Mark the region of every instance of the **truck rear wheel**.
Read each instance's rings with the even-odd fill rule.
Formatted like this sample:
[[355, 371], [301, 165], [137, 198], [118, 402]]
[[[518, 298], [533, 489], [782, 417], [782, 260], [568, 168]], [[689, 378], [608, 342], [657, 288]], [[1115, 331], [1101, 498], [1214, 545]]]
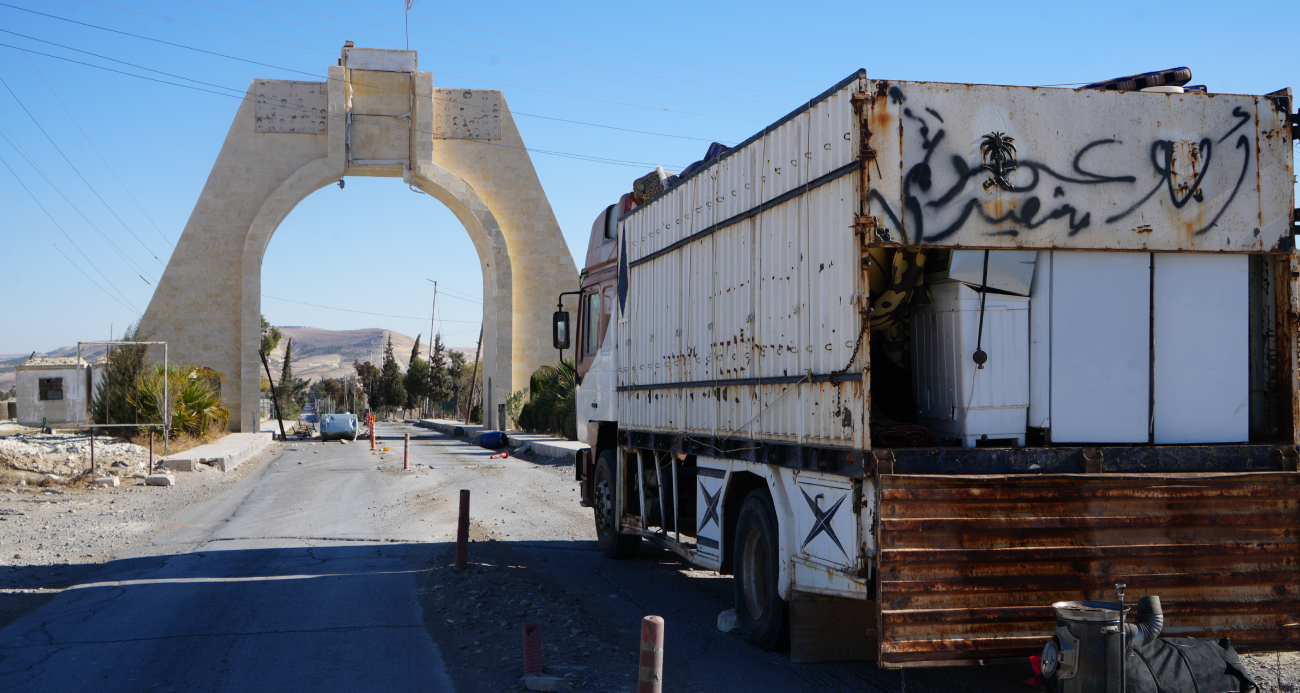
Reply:
[[778, 522], [769, 491], [763, 488], [752, 491], [745, 499], [738, 518], [734, 545], [736, 553], [733, 563], [736, 610], [740, 632], [747, 641], [766, 650], [776, 649], [785, 641], [787, 621], [787, 605], [778, 592], [779, 561]]
[[593, 504], [598, 540], [601, 550], [606, 556], [616, 559], [626, 559], [635, 557], [640, 549], [641, 537], [618, 532], [618, 522], [615, 512], [616, 477], [614, 471], [617, 463], [616, 450], [604, 450], [597, 459], [594, 472]]

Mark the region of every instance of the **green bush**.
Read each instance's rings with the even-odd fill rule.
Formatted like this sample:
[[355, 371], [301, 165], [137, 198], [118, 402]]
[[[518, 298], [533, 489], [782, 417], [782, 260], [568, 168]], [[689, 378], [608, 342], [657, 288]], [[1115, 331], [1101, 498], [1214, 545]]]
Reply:
[[575, 398], [576, 372], [572, 361], [565, 359], [556, 366], [542, 366], [530, 376], [529, 401], [522, 406], [518, 418], [518, 427], [530, 432], [558, 434], [575, 441], [577, 428]]
[[219, 375], [209, 369], [191, 366], [173, 366], [165, 369], [160, 365], [138, 377], [133, 392], [127, 396], [131, 408], [139, 410], [140, 423], [159, 423], [163, 422], [162, 405], [166, 397], [170, 399], [171, 435], [175, 437], [183, 433], [202, 439], [206, 438], [213, 428], [224, 429], [229, 423], [229, 411], [223, 406], [224, 402], [219, 389]]

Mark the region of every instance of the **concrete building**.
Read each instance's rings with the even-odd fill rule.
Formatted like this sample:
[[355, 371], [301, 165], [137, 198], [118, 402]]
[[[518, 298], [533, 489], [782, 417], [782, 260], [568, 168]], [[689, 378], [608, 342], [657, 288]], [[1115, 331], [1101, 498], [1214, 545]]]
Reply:
[[104, 369], [103, 362], [92, 364], [74, 357], [50, 358], [34, 357], [16, 367], [17, 418], [19, 425], [40, 426], [43, 421], [49, 426], [70, 426], [83, 425], [89, 421], [94, 390], [103, 379]]

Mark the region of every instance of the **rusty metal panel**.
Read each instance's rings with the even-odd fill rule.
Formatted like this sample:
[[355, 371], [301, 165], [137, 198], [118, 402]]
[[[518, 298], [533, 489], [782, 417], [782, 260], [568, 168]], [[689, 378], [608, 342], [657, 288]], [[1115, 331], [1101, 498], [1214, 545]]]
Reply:
[[881, 664], [896, 667], [919, 662], [946, 663], [1038, 653], [1053, 629], [1052, 602], [1066, 600], [1114, 600], [1113, 583], [1127, 583], [1129, 600], [1157, 594], [1165, 605], [1165, 635], [1183, 637], [1227, 636], [1238, 649], [1300, 649], [1300, 629], [1286, 626], [1300, 621], [1300, 473], [1118, 475], [1114, 474], [972, 477], [881, 475], [879, 501]]
[[1289, 250], [1294, 168], [1291, 136], [1285, 123], [1288, 98], [1204, 93], [1167, 94], [938, 83], [872, 81], [863, 124], [878, 158], [870, 168], [869, 213], [880, 223], [878, 242], [970, 247], [1069, 248], [1117, 250], [1256, 252]]
[[[861, 196], [855, 146], [856, 121], [851, 96], [865, 82], [860, 75], [730, 151], [718, 161], [621, 219], [629, 277], [627, 304], [618, 322], [620, 426], [649, 431], [678, 431], [705, 436], [759, 438], [806, 444], [863, 447], [866, 440], [864, 389], [860, 378], [866, 351], [851, 359], [862, 326], [858, 239], [853, 228]], [[826, 375], [839, 371], [855, 374], [857, 381], [825, 383]], [[797, 382], [809, 373], [822, 379]]]

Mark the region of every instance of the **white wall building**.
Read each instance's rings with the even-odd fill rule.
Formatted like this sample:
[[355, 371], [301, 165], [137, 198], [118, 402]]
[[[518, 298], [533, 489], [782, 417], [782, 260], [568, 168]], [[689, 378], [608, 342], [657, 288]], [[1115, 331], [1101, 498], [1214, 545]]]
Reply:
[[94, 390], [103, 378], [104, 370], [102, 362], [91, 365], [87, 361], [71, 357], [54, 358], [34, 357], [16, 367], [16, 389], [18, 409], [18, 424], [26, 426], [40, 426], [43, 420], [49, 426], [83, 425], [89, 422]]

